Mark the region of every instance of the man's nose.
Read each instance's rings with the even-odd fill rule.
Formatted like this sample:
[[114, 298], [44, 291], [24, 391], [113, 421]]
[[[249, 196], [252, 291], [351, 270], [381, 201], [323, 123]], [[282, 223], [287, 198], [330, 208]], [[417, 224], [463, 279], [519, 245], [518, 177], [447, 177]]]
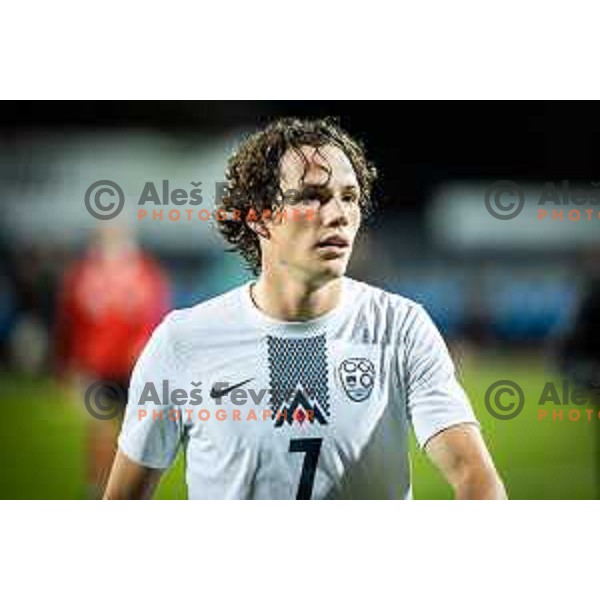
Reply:
[[347, 208], [337, 195], [330, 198], [330, 200], [323, 205], [321, 209], [323, 225], [330, 227], [347, 225], [349, 221], [348, 222]]

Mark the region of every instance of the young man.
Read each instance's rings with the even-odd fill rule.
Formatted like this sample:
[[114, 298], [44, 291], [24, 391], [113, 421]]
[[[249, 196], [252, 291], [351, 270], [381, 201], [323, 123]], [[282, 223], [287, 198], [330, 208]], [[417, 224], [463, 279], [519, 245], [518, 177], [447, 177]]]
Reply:
[[344, 277], [356, 235], [371, 206], [370, 194], [375, 175], [360, 146], [333, 122], [283, 119], [248, 138], [228, 162], [228, 196], [222, 201], [229, 218], [219, 221], [221, 234], [240, 252], [258, 276], [257, 280], [192, 308], [171, 313], [157, 329], [134, 370], [127, 413], [105, 498], [149, 498], [163, 470], [171, 465], [181, 444], [185, 450], [189, 498], [321, 499], [326, 498], [411, 498], [408, 440], [411, 423], [419, 441], [460, 498], [505, 498], [505, 491], [482, 439], [470, 404], [458, 382], [446, 346], [424, 309], [414, 302]]

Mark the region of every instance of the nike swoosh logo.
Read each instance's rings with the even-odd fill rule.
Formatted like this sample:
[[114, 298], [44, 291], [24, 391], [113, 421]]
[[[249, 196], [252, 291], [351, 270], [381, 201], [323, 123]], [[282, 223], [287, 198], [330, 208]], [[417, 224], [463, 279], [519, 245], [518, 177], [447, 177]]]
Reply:
[[220, 398], [226, 395], [236, 388], [240, 387], [253, 380], [253, 378], [250, 378], [232, 386], [226, 388], [216, 389], [213, 387], [210, 391], [210, 397], [214, 399]]

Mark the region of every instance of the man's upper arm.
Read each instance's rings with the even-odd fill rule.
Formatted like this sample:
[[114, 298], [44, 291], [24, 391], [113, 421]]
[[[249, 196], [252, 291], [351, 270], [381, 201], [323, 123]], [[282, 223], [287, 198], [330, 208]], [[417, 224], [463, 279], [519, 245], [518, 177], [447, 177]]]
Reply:
[[408, 413], [419, 444], [422, 448], [430, 438], [449, 427], [462, 423], [478, 423], [466, 394], [456, 377], [454, 364], [444, 341], [437, 328], [423, 307], [415, 304], [412, 309], [415, 313], [403, 343], [404, 383], [405, 387]]
[[113, 465], [110, 476], [103, 499], [111, 500], [126, 499], [149, 499], [152, 495], [159, 481], [163, 471], [158, 469], [153, 469], [139, 464], [133, 461], [122, 451], [118, 449]]
[[408, 413], [420, 446], [425, 449], [429, 456], [455, 490], [457, 497], [504, 497], [504, 491], [478, 427], [478, 423], [467, 396], [456, 377], [454, 364], [442, 336], [425, 310], [419, 305], [414, 305], [415, 314], [405, 339], [404, 350], [404, 370]]
[[442, 431], [430, 438], [425, 445], [425, 450], [432, 461], [454, 489], [458, 498], [503, 499], [506, 495], [503, 485], [497, 473], [490, 455], [478, 427], [472, 424], [460, 424]]
[[[173, 380], [178, 374], [170, 328], [173, 312], [170, 317], [166, 317], [160, 325], [156, 328], [138, 360], [132, 374], [127, 408], [118, 442], [118, 450], [107, 490], [107, 496], [130, 497], [140, 497], [139, 493], [148, 491], [147, 483], [157, 483], [161, 472], [168, 468], [174, 461], [183, 435], [181, 420], [169, 418], [170, 410], [175, 408], [168, 397], [163, 398], [164, 390], [163, 381]], [[158, 397], [159, 405], [154, 402]]]

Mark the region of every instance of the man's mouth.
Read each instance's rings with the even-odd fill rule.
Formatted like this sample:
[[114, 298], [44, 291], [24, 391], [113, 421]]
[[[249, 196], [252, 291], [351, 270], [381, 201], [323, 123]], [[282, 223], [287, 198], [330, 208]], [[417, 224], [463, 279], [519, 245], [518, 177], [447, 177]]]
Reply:
[[342, 236], [338, 235], [333, 235], [325, 238], [316, 244], [318, 248], [341, 248], [341, 249], [349, 247], [349, 243], [347, 239]]

